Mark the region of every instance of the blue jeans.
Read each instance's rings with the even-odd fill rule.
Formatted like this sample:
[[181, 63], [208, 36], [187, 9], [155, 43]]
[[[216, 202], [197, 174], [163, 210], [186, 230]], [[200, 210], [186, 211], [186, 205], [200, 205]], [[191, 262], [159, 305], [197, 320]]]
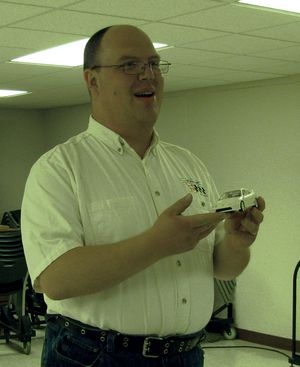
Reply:
[[200, 347], [196, 347], [188, 352], [184, 352], [173, 355], [156, 358], [149, 358], [145, 357], [141, 354], [133, 353], [126, 351], [114, 352], [113, 340], [108, 340], [105, 346], [95, 338], [86, 337], [85, 335], [76, 334], [64, 327], [55, 323], [55, 319], [48, 318], [41, 364], [42, 367], [132, 367], [204, 367], [204, 353]]

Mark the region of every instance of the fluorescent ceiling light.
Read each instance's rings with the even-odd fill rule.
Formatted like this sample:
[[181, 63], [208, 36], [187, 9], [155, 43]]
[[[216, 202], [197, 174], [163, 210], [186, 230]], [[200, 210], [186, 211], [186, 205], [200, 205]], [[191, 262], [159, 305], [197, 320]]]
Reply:
[[[66, 67], [74, 67], [79, 66], [83, 64], [83, 58], [84, 48], [88, 40], [89, 39], [83, 39], [78, 41], [77, 41], [55, 47], [38, 52], [11, 60], [13, 62], [26, 63], [44, 65], [48, 65]], [[168, 44], [154, 43], [154, 47], [157, 49], [163, 49], [168, 48]]]
[[166, 44], [160, 43], [156, 43], [154, 42], [153, 44], [156, 50], [157, 49], [162, 49], [169, 48], [171, 47]]
[[300, 13], [300, 1], [292, 0], [239, 0], [239, 3], [243, 4], [247, 4], [257, 6], [268, 8], [285, 11], [289, 12]]
[[77, 41], [55, 47], [41, 51], [32, 54], [17, 58], [11, 61], [13, 62], [48, 65], [58, 66], [71, 67], [82, 65], [84, 48], [87, 42], [87, 39]]
[[0, 98], [9, 97], [17, 96], [26, 94], [30, 94], [31, 92], [26, 91], [14, 90], [8, 90], [0, 89]]

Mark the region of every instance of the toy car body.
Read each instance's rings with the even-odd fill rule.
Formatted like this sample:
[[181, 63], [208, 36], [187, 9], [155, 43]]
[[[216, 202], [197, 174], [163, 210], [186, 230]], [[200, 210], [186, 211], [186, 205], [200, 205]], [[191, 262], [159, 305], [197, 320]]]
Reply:
[[258, 206], [256, 198], [255, 191], [242, 188], [233, 191], [225, 192], [219, 199], [215, 208], [216, 212], [225, 212], [244, 211], [250, 207]]

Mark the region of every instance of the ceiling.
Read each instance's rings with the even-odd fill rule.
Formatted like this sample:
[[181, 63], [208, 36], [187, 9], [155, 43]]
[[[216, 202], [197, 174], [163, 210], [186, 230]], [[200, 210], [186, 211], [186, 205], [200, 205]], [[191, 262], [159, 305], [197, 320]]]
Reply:
[[300, 17], [293, 14], [274, 12], [237, 5], [235, 0], [80, 0], [0, 0], [0, 89], [30, 90], [32, 94], [10, 98], [0, 98], [0, 108], [29, 108], [38, 109], [87, 103], [89, 99], [82, 77], [81, 67], [65, 68], [8, 63], [11, 59], [48, 48], [88, 37], [103, 27], [115, 24], [130, 24], [138, 26], [150, 36], [153, 42], [166, 43], [175, 47], [161, 51], [161, 57], [172, 63], [172, 67], [166, 78], [166, 91], [173, 91], [283, 77], [300, 73]]

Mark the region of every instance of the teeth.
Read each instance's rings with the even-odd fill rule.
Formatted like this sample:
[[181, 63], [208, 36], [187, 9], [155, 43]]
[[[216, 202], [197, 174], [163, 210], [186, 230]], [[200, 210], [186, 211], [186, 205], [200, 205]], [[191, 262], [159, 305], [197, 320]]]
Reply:
[[139, 96], [152, 96], [153, 94], [153, 92], [140, 92], [142, 93], [137, 93], [134, 95]]

